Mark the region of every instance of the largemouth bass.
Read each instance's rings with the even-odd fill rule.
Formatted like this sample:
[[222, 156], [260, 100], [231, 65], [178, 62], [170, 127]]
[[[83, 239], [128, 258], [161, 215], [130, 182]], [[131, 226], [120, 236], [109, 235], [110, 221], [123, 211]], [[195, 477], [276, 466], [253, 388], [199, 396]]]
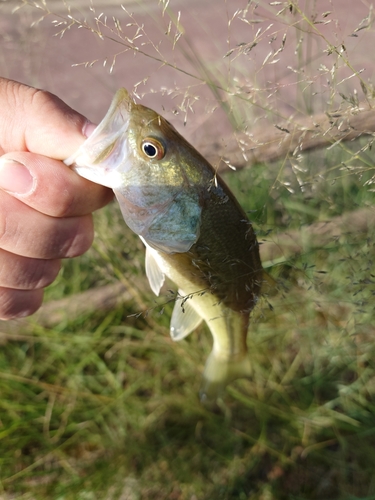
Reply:
[[230, 190], [211, 165], [183, 138], [171, 124], [154, 111], [134, 102], [125, 89], [119, 89], [104, 119], [74, 155], [64, 162], [72, 166], [80, 176], [113, 189], [127, 225], [141, 238], [146, 247], [146, 273], [152, 290], [158, 296], [166, 275], [178, 286], [178, 293], [171, 319], [170, 332], [173, 340], [183, 339], [204, 320], [213, 335], [213, 349], [205, 365], [201, 394], [203, 399], [216, 397], [227, 383], [238, 377], [250, 376], [251, 368], [246, 342], [250, 314], [260, 294], [262, 270], [257, 239], [250, 221]]

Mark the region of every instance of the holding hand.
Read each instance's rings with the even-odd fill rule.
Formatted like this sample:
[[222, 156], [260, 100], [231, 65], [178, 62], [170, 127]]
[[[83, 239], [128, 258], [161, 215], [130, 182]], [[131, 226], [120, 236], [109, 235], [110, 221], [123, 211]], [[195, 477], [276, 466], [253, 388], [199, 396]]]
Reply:
[[59, 272], [61, 259], [82, 254], [90, 247], [93, 239], [92, 212], [108, 203], [112, 197], [112, 191], [82, 178], [63, 164], [62, 160], [74, 153], [94, 128], [92, 124], [53, 95], [18, 83], [0, 78], [0, 314], [0, 320], [30, 315], [40, 307], [43, 297], [43, 288], [53, 282]]

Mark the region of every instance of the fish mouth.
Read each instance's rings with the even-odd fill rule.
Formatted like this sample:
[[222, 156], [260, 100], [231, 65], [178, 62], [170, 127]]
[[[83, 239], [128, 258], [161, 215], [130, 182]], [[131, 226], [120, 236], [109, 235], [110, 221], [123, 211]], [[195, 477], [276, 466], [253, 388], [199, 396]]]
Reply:
[[[72, 167], [79, 175], [91, 181], [113, 189], [117, 188], [121, 183], [122, 175], [126, 169], [126, 161], [128, 157], [128, 146], [127, 135], [129, 126], [131, 106], [134, 102], [127, 91], [123, 87], [116, 92], [109, 109], [102, 120], [90, 136], [80, 147], [76, 152], [64, 161], [65, 164]], [[121, 166], [121, 173], [119, 172]]]

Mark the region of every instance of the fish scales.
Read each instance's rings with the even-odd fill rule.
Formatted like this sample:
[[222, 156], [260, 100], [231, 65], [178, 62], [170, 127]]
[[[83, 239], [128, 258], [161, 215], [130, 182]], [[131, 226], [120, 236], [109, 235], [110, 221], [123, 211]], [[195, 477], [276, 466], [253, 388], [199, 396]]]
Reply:
[[120, 205], [125, 220], [131, 229], [139, 235], [146, 246], [146, 271], [152, 290], [158, 295], [166, 275], [176, 284], [179, 290], [171, 320], [171, 336], [175, 341], [184, 338], [204, 320], [213, 335], [213, 348], [205, 367], [201, 392], [202, 398], [215, 398], [229, 381], [242, 376], [250, 376], [251, 368], [246, 342], [250, 314], [261, 292], [262, 270], [257, 239], [251, 224], [232, 192], [213, 168], [177, 131], [172, 125], [154, 111], [134, 102], [125, 89], [119, 89], [107, 114], [94, 132], [74, 155], [66, 161], [82, 176], [112, 188]]
[[[258, 258], [259, 252], [254, 232], [249, 230], [249, 222], [244, 219], [244, 215], [238, 211], [228, 202], [220, 207], [223, 220], [219, 220], [213, 209], [209, 208], [212, 200], [208, 200], [208, 207], [202, 211], [201, 229], [199, 238], [187, 253], [181, 254], [177, 253], [164, 255], [164, 259], [179, 268], [181, 273], [199, 285], [199, 289], [208, 291], [226, 306], [238, 312], [249, 313], [254, 306], [260, 291], [262, 275], [260, 271]], [[233, 254], [233, 247], [237, 250]]]

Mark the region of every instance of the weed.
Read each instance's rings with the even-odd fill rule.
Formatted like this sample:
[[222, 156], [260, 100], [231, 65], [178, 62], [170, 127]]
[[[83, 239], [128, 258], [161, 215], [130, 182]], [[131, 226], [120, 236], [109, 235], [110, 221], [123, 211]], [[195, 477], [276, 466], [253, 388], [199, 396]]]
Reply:
[[[17, 1], [0, 3], [6, 19], [19, 19], [30, 26], [36, 65], [28, 64], [25, 80], [59, 90], [50, 70], [39, 66], [44, 29], [54, 46], [62, 49], [75, 43], [74, 68], [69, 69], [61, 59], [60, 77], [65, 84], [66, 100], [89, 116], [102, 115], [115, 88], [124, 85], [145, 103], [159, 110], [223, 168], [220, 158], [232, 165], [231, 152], [240, 153], [239, 170], [225, 168], [224, 176], [256, 227], [263, 254], [273, 246], [263, 264], [278, 283], [278, 293], [265, 293], [253, 315], [248, 341], [253, 378], [232, 383], [214, 411], [201, 406], [197, 396], [202, 367], [212, 345], [204, 326], [178, 344], [172, 343], [168, 331], [173, 295], [168, 290], [156, 301], [145, 282], [142, 244], [123, 223], [118, 207], [113, 204], [95, 214], [96, 236], [93, 248], [82, 258], [67, 261], [58, 280], [46, 291], [47, 300], [51, 301], [119, 280], [132, 292], [133, 299], [107, 312], [89, 311], [84, 316], [68, 317], [51, 329], [36, 323], [0, 338], [0, 484], [5, 498], [108, 499], [229, 499], [374, 498], [375, 436], [374, 418], [375, 386], [374, 306], [375, 282], [373, 267], [374, 241], [372, 129], [363, 128], [354, 141], [344, 141], [351, 118], [372, 107], [374, 95], [363, 47], [372, 43], [373, 9], [353, 11], [344, 22], [340, 1], [312, 2], [223, 1], [209, 9], [196, 1], [189, 8], [172, 1], [149, 2], [145, 9], [141, 3], [96, 7], [93, 2]], [[321, 112], [328, 114], [331, 125], [344, 134], [338, 138], [316, 126], [317, 137], [328, 137], [326, 149], [303, 152], [307, 137], [299, 119]], [[301, 133], [297, 146], [272, 163], [251, 163], [253, 150], [280, 148], [295, 128]], [[0, 55], [7, 62], [21, 36], [8, 27]], [[271, 127], [280, 133], [274, 143], [267, 142]], [[97, 55], [83, 53], [88, 44], [96, 44]], [[93, 100], [103, 91], [106, 97], [93, 110]]]

